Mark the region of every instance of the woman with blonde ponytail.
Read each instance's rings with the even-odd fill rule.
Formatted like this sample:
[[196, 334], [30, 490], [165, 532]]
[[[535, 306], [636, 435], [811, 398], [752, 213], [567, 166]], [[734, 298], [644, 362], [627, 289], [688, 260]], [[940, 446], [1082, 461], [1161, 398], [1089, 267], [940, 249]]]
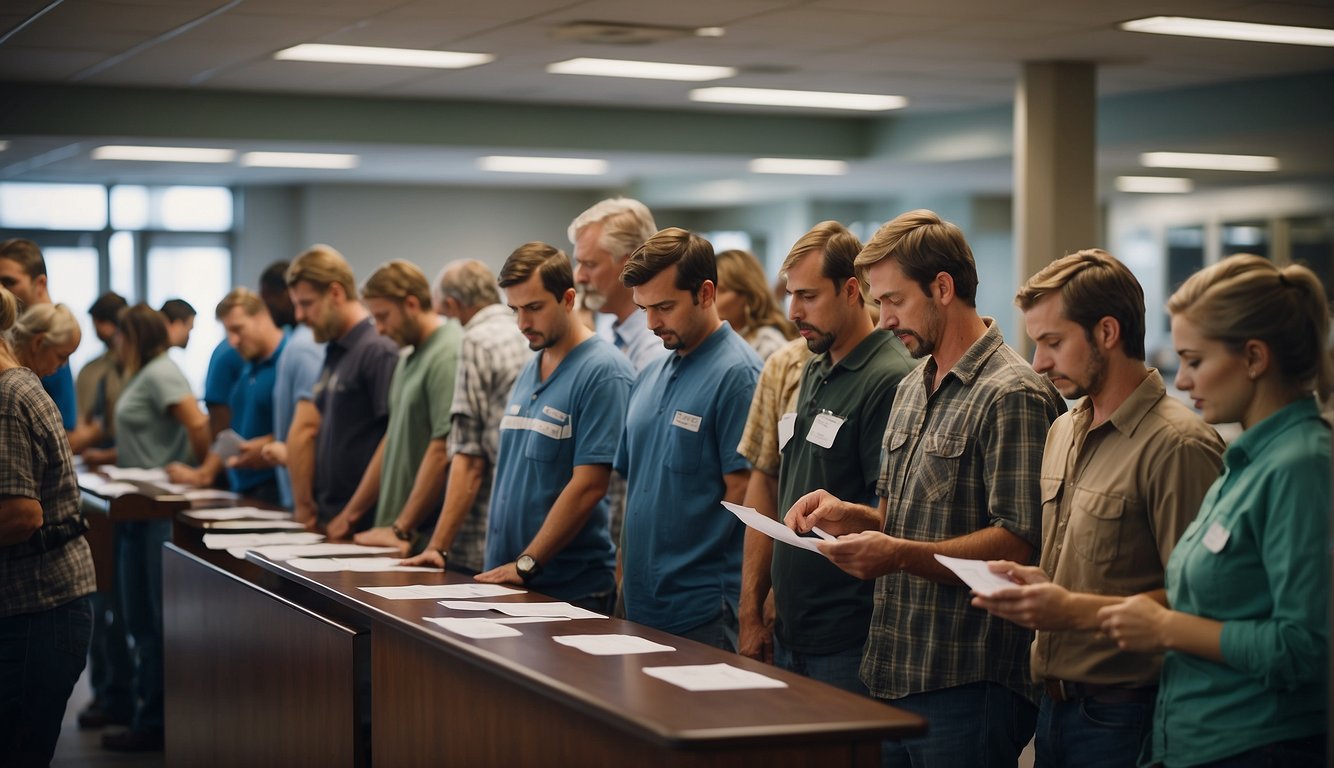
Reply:
[[[82, 535], [85, 529], [72, 457], [59, 410], [41, 386], [37, 368], [55, 369], [61, 363], [47, 364], [71, 344], [78, 344], [77, 324], [71, 336], [50, 331], [59, 314], [48, 305], [36, 305], [19, 317], [16, 297], [0, 287], [0, 755], [7, 766], [48, 766], [55, 748], [68, 698], [84, 667], [92, 628], [92, 612], [89, 596], [96, 588], [91, 552]], [[23, 359], [35, 351], [37, 362]]]
[[1164, 765], [1253, 765], [1324, 766], [1326, 761], [1327, 713], [1331, 429], [1319, 414], [1315, 395], [1328, 396], [1332, 382], [1327, 344], [1330, 319], [1327, 298], [1318, 277], [1303, 266], [1280, 267], [1258, 256], [1233, 256], [1190, 277], [1169, 300], [1173, 340], [1182, 364], [1177, 381], [1210, 423], [1239, 422], [1245, 431], [1225, 452], [1223, 473], [1206, 494], [1197, 519], [1187, 528], [1167, 563], [1165, 606], [1142, 594], [1100, 610], [1101, 629], [1127, 650], [1166, 652], [1148, 758]]

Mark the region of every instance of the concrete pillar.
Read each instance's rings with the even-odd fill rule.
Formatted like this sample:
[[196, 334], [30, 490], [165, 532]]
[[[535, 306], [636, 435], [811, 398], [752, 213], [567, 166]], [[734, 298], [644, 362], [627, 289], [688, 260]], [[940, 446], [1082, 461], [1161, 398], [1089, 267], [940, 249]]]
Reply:
[[[1088, 61], [1024, 62], [1015, 97], [1015, 195], [1014, 216], [1016, 275], [1020, 283], [1059, 256], [1084, 248], [1099, 246], [1096, 177], [1096, 98], [1095, 65]], [[1030, 347], [1027, 338], [1006, 339], [1027, 356]]]

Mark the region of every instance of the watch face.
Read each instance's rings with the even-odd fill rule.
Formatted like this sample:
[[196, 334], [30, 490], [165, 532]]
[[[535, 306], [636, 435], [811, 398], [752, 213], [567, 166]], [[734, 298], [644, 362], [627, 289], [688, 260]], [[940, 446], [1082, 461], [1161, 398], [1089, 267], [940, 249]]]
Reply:
[[534, 558], [528, 555], [521, 555], [516, 562], [516, 569], [522, 574], [531, 574], [537, 564]]

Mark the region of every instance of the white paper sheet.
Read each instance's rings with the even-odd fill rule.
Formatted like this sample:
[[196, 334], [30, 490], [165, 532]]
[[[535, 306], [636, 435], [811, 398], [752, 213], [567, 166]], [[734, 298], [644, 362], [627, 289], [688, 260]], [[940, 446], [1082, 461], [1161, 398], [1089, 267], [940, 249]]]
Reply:
[[[731, 512], [747, 526], [764, 534], [775, 540], [814, 552], [819, 553], [815, 539], [798, 535], [785, 525], [760, 513], [752, 508], [723, 501], [722, 505]], [[820, 539], [831, 541], [836, 538], [818, 528], [813, 529]]]
[[107, 483], [108, 479], [101, 475], [93, 472], [77, 472], [76, 475], [77, 484], [82, 488], [95, 489]]
[[985, 561], [955, 558], [937, 554], [934, 557], [942, 564], [958, 575], [961, 580], [975, 592], [980, 595], [985, 596], [992, 594], [998, 590], [1015, 587], [1015, 583], [1005, 576], [991, 572], [988, 568]]
[[246, 552], [252, 551], [262, 555], [271, 560], [284, 561], [300, 557], [328, 557], [366, 555], [381, 555], [395, 553], [396, 548], [384, 546], [380, 547], [359, 545], [351, 543], [298, 543], [296, 544], [274, 544], [262, 546], [242, 546], [229, 548], [229, 552], [240, 559], [245, 559]]
[[788, 687], [785, 682], [724, 663], [717, 664], [652, 667], [642, 667], [644, 673], [690, 691], [714, 691], [783, 688]]
[[225, 508], [193, 509], [185, 511], [185, 515], [198, 520], [211, 521], [238, 520], [287, 520], [291, 517], [289, 513], [275, 510], [263, 510], [253, 507], [227, 507]]
[[275, 545], [289, 545], [310, 544], [323, 541], [324, 536], [318, 533], [301, 531], [297, 532], [252, 533], [236, 534], [204, 534], [202, 538], [205, 547], [212, 550], [242, 548], [251, 548]]
[[220, 489], [210, 488], [195, 488], [197, 489], [188, 490], [181, 494], [191, 501], [210, 501], [217, 500], [228, 501], [238, 499], [239, 495], [233, 492]]
[[108, 465], [101, 468], [103, 473], [113, 480], [128, 480], [152, 483], [166, 483], [169, 479], [165, 469], [159, 468], [154, 469], [136, 468], [123, 468]]
[[382, 598], [394, 600], [409, 599], [430, 599], [434, 600], [480, 598], [492, 597], [515, 594], [524, 594], [524, 590], [497, 584], [466, 583], [442, 585], [416, 585], [368, 587], [359, 587], [363, 590]]
[[92, 490], [99, 495], [108, 498], [116, 498], [131, 493], [135, 493], [139, 491], [138, 487], [129, 483], [116, 481], [117, 482], [106, 482]]
[[223, 429], [216, 437], [211, 450], [224, 461], [239, 454], [241, 445], [244, 440], [239, 434], [232, 429]]
[[621, 655], [676, 651], [674, 647], [654, 642], [638, 636], [619, 634], [605, 634], [603, 635], [568, 635], [552, 637], [556, 642], [582, 651], [589, 654], [602, 656]]
[[585, 609], [574, 606], [567, 602], [509, 603], [444, 600], [439, 604], [454, 610], [493, 610], [512, 616], [563, 617], [573, 619], [604, 619], [608, 617]]
[[232, 530], [265, 531], [287, 530], [300, 531], [305, 529], [305, 524], [288, 520], [269, 520], [237, 519], [210, 522], [207, 526], [209, 530]]
[[293, 558], [286, 561], [288, 565], [310, 572], [337, 572], [342, 571], [365, 572], [439, 572], [443, 569], [399, 565], [401, 559], [397, 557], [316, 558], [306, 557], [302, 558]]
[[485, 639], [521, 636], [522, 632], [510, 626], [486, 619], [472, 618], [440, 617], [422, 617], [427, 621], [451, 632], [474, 639]]

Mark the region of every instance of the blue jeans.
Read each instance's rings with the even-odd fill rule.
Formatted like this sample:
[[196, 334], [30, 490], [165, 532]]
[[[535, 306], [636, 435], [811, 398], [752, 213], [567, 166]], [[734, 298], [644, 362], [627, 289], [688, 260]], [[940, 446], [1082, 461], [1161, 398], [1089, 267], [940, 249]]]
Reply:
[[1204, 765], [1208, 768], [1318, 768], [1326, 765], [1327, 741], [1328, 735], [1323, 733], [1318, 735], [1275, 742]]
[[1103, 703], [1092, 697], [1060, 703], [1045, 695], [1039, 705], [1035, 745], [1035, 768], [1055, 768], [1059, 766], [1077, 766], [1091, 768], [1134, 768], [1145, 741], [1151, 731], [1155, 702], [1151, 696], [1142, 701], [1122, 703]]
[[789, 650], [775, 636], [773, 640], [774, 664], [780, 668], [800, 674], [856, 694], [869, 696], [869, 691], [860, 678], [859, 673], [863, 653], [863, 649], [859, 646], [840, 652], [828, 654], [812, 654]]
[[89, 664], [89, 677], [95, 703], [107, 714], [128, 719], [133, 711], [132, 680], [133, 664], [128, 647], [126, 631], [115, 592], [97, 592], [90, 595], [93, 620]]
[[673, 633], [679, 636], [735, 653], [737, 648], [738, 621], [735, 607], [723, 599], [717, 614], [711, 619], [689, 630]]
[[135, 658], [134, 691], [137, 701], [131, 727], [136, 731], [161, 732], [164, 726], [162, 551], [162, 545], [171, 538], [171, 522], [166, 520], [118, 523], [117, 540], [117, 589], [127, 632], [133, 641]]
[[977, 682], [965, 685], [917, 694], [885, 701], [889, 705], [918, 714], [929, 722], [926, 736], [900, 741], [885, 741], [882, 745], [882, 767], [887, 768], [914, 767], [921, 768], [994, 768], [998, 766], [1016, 766], [1021, 753], [1034, 734], [1037, 707], [1025, 697], [997, 683]]
[[92, 629], [92, 611], [88, 597], [84, 596], [51, 609], [25, 614], [0, 618], [0, 761], [9, 766], [48, 766], [56, 747], [66, 706], [73, 688], [85, 666]]

